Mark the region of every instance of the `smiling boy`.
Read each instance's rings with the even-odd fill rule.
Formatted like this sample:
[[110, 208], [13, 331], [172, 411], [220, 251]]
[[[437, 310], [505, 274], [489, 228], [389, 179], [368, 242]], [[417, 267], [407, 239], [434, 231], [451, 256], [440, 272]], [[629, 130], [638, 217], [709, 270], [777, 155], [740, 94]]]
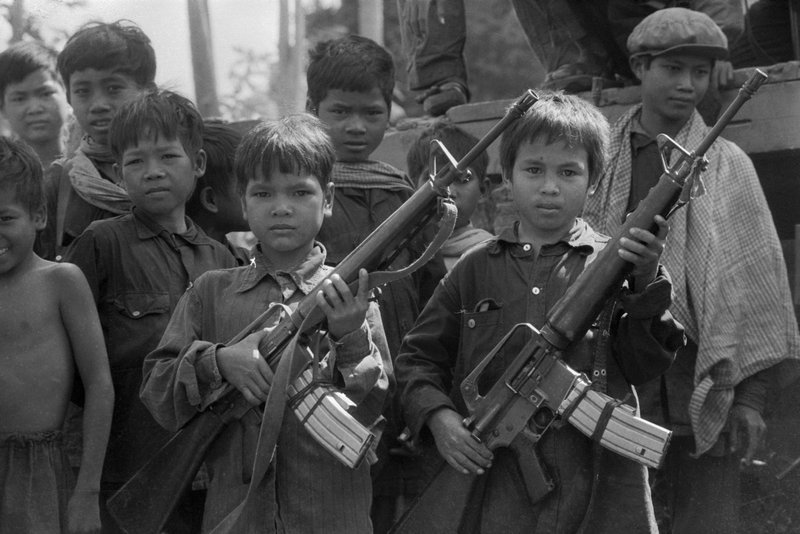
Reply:
[[113, 167], [115, 161], [108, 144], [110, 123], [117, 109], [149, 88], [153, 88], [156, 69], [155, 54], [149, 39], [137, 26], [128, 22], [119, 21], [112, 23], [91, 23], [72, 35], [58, 56], [57, 67], [67, 91], [67, 98], [73, 109], [74, 115], [84, 134], [79, 147], [63, 159], [55, 162], [48, 171], [48, 224], [45, 241], [47, 257], [59, 259], [65, 250], [92, 221], [127, 213], [132, 204]]
[[[77, 267], [44, 261], [33, 252], [34, 234], [44, 226], [46, 214], [44, 201], [42, 169], [33, 151], [22, 142], [0, 138], [0, 533], [97, 532], [100, 527], [99, 508], [100, 478], [111, 419], [114, 396], [100, 324], [86, 280]], [[61, 430], [76, 373], [80, 376], [85, 392], [82, 459], [75, 488]]]
[[[139, 399], [143, 358], [155, 348], [180, 297], [198, 276], [208, 270], [235, 266], [235, 261], [224, 245], [210, 238], [185, 215], [185, 204], [205, 166], [205, 155], [202, 149], [202, 119], [192, 103], [179, 95], [166, 91], [152, 91], [124, 104], [112, 121], [108, 141], [116, 160], [115, 169], [133, 204], [132, 213], [110, 219], [93, 222], [68, 251], [65, 261], [77, 264], [87, 277], [100, 313], [117, 398], [102, 483], [104, 497], [109, 497], [168, 439], [169, 434], [155, 422]], [[106, 528], [114, 528], [106, 518]]]
[[[645, 468], [604, 449], [569, 425], [551, 429], [534, 445], [521, 437], [520, 447], [534, 447], [556, 487], [536, 503], [529, 499], [522, 480], [530, 466], [518, 463], [514, 453], [504, 448], [491, 451], [473, 437], [462, 422], [468, 414], [461, 392], [461, 382], [516, 323], [527, 322], [541, 328], [549, 311], [608, 241], [578, 217], [588, 190], [603, 170], [608, 130], [606, 119], [589, 103], [570, 95], [542, 93], [536, 105], [503, 133], [500, 148], [501, 168], [520, 218], [511, 229], [467, 252], [444, 278], [405, 339], [396, 366], [401, 405], [412, 433], [428, 442], [431, 435], [442, 458], [460, 472], [483, 475], [467, 505], [477, 519], [468, 526], [473, 533], [574, 533], [587, 526], [592, 533], [656, 533]], [[665, 371], [683, 340], [682, 331], [666, 310], [670, 302], [671, 284], [658, 262], [667, 232], [665, 220], [656, 216], [657, 235], [637, 227], [620, 240], [619, 256], [634, 264], [625, 286], [618, 289], [583, 339], [573, 342], [561, 355], [569, 366], [594, 378], [594, 387], [635, 407], [631, 388]], [[507, 357], [487, 368], [482, 377], [488, 385], [495, 381], [526, 340], [517, 338], [504, 348]]]
[[[309, 115], [296, 115], [260, 124], [246, 134], [237, 150], [235, 168], [244, 213], [258, 241], [253, 262], [245, 267], [210, 272], [200, 278], [183, 296], [157, 349], [147, 356], [141, 397], [161, 424], [172, 430], [180, 428], [230, 383], [254, 405], [262, 404], [269, 394], [272, 372], [255, 348], [283, 314], [312, 294], [327, 318], [327, 332], [313, 333], [309, 343], [322, 362], [319, 379], [332, 382], [364, 410], [367, 419], [377, 419], [388, 388], [388, 379], [378, 346], [385, 346], [379, 310], [367, 287], [366, 270], [360, 271], [358, 291], [353, 294], [343, 280], [324, 264], [326, 252], [315, 236], [333, 208], [333, 185], [329, 181], [335, 153], [320, 121]], [[371, 497], [370, 470], [366, 462], [353, 470], [339, 462], [310, 436], [291, 409], [286, 410], [271, 468], [255, 493], [256, 506], [244, 516], [239, 532], [347, 534], [372, 533], [369, 511]], [[250, 412], [224, 429], [206, 459], [210, 478], [203, 525], [205, 532], [215, 525], [246, 496], [262, 416]], [[230, 346], [224, 345], [271, 306], [276, 312], [263, 329]]]
[[[780, 242], [753, 163], [737, 145], [719, 137], [705, 154], [710, 163], [702, 176], [706, 192], [673, 215], [669, 244], [662, 258], [675, 281], [674, 315], [686, 326], [688, 341], [665, 376], [639, 387], [643, 416], [674, 431], [664, 468], [654, 473], [654, 498], [662, 527], [670, 532], [728, 533], [738, 528], [740, 463], [751, 461], [767, 429], [763, 417], [772, 375], [796, 376], [795, 372], [777, 373], [772, 367], [784, 364], [797, 367], [800, 344]], [[642, 102], [623, 115], [613, 127], [609, 168], [587, 201], [584, 217], [602, 232], [614, 233], [663, 172], [655, 136], [666, 132], [689, 152], [697, 147], [709, 131], [695, 107], [707, 91], [714, 61], [727, 57], [727, 39], [717, 25], [705, 14], [683, 8], [667, 8], [651, 14], [638, 24], [627, 40], [632, 70], [641, 81]]]
[[62, 153], [64, 145], [63, 126], [69, 114], [69, 106], [67, 102], [64, 88], [58, 76], [56, 68], [56, 54], [37, 42], [20, 42], [12, 45], [0, 54], [0, 109], [15, 134], [33, 148], [45, 169]]

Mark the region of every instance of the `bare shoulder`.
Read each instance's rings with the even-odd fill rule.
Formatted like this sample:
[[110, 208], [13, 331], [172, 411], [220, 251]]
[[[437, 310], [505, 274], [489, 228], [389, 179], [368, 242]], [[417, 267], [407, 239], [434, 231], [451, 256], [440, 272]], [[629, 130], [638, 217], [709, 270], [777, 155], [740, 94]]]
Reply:
[[85, 278], [81, 270], [77, 265], [70, 263], [62, 263], [43, 260], [37, 269], [41, 276], [45, 277], [49, 280], [55, 282], [63, 282], [81, 280]]
[[76, 265], [69, 263], [59, 263], [43, 260], [36, 270], [36, 277], [39, 283], [43, 284], [56, 295], [70, 295], [77, 291], [88, 290], [88, 284], [84, 275], [80, 268]]

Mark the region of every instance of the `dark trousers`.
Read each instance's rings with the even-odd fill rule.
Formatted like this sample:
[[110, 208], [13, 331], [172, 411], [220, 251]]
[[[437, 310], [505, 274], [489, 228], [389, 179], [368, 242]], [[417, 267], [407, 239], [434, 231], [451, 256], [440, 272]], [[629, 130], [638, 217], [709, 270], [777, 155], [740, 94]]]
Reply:
[[[439, 0], [430, 3], [428, 13], [418, 14], [415, 10], [422, 2], [411, 0], [397, 0], [403, 52], [408, 61], [409, 89], [417, 91], [426, 89], [445, 80], [454, 78], [467, 82], [467, 74], [463, 53], [466, 36], [466, 18], [463, 0]], [[518, 19], [533, 52], [548, 73], [562, 65], [580, 63], [588, 65], [605, 63], [607, 54], [595, 36], [586, 31], [570, 5], [565, 0], [511, 0]], [[438, 19], [439, 9], [445, 15], [444, 24]]]
[[[661, 534], [733, 534], [737, 532], [740, 500], [740, 479], [739, 456], [735, 454], [713, 456], [708, 453], [696, 459], [691, 456], [695, 449], [694, 438], [687, 436], [673, 436], [662, 469], [650, 471], [651, 487], [657, 521]], [[721, 441], [728, 441], [722, 436]]]

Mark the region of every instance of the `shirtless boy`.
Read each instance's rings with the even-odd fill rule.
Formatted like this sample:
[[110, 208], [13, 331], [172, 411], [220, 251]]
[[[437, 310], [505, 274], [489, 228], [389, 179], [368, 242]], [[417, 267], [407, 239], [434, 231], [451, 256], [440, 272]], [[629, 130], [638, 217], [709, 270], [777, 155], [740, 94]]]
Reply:
[[[42, 259], [32, 251], [36, 234], [46, 223], [42, 170], [35, 153], [26, 144], [0, 138], [0, 534], [15, 533], [98, 532], [100, 527], [98, 500], [100, 477], [110, 425], [114, 396], [102, 332], [91, 292], [82, 272], [74, 265], [53, 263]], [[79, 473], [73, 492], [73, 477], [62, 443], [61, 431], [76, 371], [85, 387], [83, 456]]]

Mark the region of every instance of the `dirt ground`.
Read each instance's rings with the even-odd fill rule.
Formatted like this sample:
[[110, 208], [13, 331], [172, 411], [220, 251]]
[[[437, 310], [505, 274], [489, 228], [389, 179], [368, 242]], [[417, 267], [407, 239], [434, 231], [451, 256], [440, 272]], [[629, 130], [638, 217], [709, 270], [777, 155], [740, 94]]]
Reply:
[[751, 467], [743, 473], [741, 520], [741, 526], [739, 530], [740, 534], [777, 534], [800, 533], [800, 382], [784, 390], [773, 403], [774, 409], [767, 419], [768, 433], [760, 458], [766, 463], [762, 467]]

